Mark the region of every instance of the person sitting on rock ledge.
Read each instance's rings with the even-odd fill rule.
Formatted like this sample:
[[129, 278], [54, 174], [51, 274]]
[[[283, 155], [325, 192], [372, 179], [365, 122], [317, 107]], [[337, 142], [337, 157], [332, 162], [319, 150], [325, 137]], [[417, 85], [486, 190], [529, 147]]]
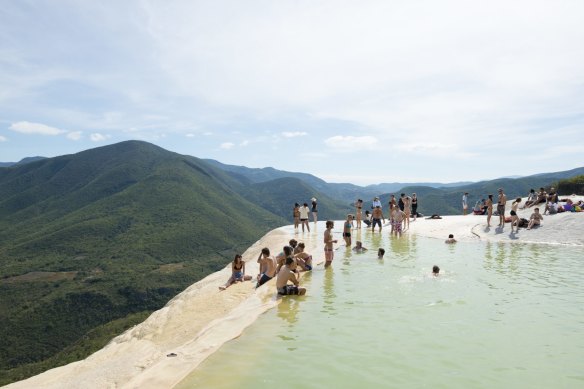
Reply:
[[305, 245], [303, 242], [299, 242], [297, 247], [298, 251], [294, 256], [298, 265], [301, 269], [305, 271], [309, 271], [312, 270], [312, 255], [309, 254], [304, 251], [305, 249]]
[[535, 208], [534, 211], [530, 217], [530, 220], [527, 229], [528, 230], [535, 226], [539, 226], [540, 225], [540, 221], [543, 220], [543, 216], [540, 214], [539, 209], [540, 208]]
[[[294, 259], [291, 257], [287, 257], [285, 264], [280, 270], [277, 275], [276, 285], [278, 293], [278, 295], [304, 295], [307, 289], [299, 287], [299, 282], [297, 276], [291, 268], [292, 264], [294, 263]], [[293, 285], [288, 284], [288, 281], [291, 281]]]
[[238, 282], [249, 281], [253, 278], [251, 277], [253, 276], [245, 275], [245, 263], [242, 259], [242, 255], [236, 254], [234, 259], [232, 263], [232, 275], [228, 280], [225, 285], [219, 287], [220, 290], [224, 290], [233, 284]]

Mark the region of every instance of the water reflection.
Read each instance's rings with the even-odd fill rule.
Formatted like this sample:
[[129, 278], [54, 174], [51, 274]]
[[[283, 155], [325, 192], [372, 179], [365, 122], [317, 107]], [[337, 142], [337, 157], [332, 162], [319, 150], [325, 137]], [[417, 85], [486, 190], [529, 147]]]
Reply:
[[[300, 304], [300, 300], [305, 300], [301, 297], [282, 297], [282, 301], [277, 306], [277, 316], [285, 321], [289, 323], [289, 327], [293, 327], [298, 320], [298, 315]], [[289, 338], [284, 340], [290, 340]]]
[[323, 280], [323, 305], [322, 312], [327, 313], [332, 316], [336, 315], [335, 304], [336, 295], [334, 285], [334, 272], [332, 266], [325, 270]]

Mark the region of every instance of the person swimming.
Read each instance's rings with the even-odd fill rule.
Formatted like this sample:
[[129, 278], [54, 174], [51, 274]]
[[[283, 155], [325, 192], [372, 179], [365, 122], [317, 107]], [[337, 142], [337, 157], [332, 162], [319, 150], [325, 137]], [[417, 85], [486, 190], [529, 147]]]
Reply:
[[433, 276], [438, 276], [440, 271], [440, 268], [436, 265], [434, 265], [432, 271]]

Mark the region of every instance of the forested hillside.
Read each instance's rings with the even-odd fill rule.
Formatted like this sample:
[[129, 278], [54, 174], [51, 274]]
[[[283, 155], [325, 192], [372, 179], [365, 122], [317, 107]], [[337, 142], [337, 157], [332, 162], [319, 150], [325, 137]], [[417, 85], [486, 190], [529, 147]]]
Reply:
[[173, 153], [143, 142], [125, 142], [114, 145], [0, 170], [0, 335], [3, 345], [0, 351], [0, 375], [5, 383], [84, 356], [102, 346], [117, 333], [143, 319], [150, 312], [159, 308], [184, 288], [208, 274], [224, 267], [235, 251], [242, 251], [268, 231], [288, 222], [239, 194], [245, 189], [224, 173], [194, 158]]

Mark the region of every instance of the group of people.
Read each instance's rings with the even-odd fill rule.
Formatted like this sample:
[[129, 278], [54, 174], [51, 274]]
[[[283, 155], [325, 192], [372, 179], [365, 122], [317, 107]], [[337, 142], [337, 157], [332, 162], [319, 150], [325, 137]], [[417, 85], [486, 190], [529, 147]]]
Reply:
[[[284, 295], [303, 295], [307, 291], [303, 288], [299, 287], [299, 278], [298, 274], [303, 271], [308, 271], [312, 270], [312, 255], [306, 252], [304, 243], [291, 239], [288, 245], [283, 247], [282, 251], [275, 257], [271, 255], [270, 249], [266, 247], [262, 249], [258, 257], [257, 261], [259, 265], [259, 273], [256, 278], [256, 289], [276, 276], [276, 284], [279, 294]], [[232, 264], [232, 274], [225, 285], [220, 286], [219, 289], [224, 290], [230, 286], [238, 282], [249, 281], [253, 277], [245, 274], [245, 264], [240, 254], [236, 254]]]
[[[394, 194], [391, 195], [388, 204], [388, 217], [391, 228], [391, 233], [397, 235], [401, 235], [403, 231], [409, 228], [410, 219], [413, 217], [414, 221], [418, 218], [418, 198], [415, 192], [411, 197], [406, 195], [405, 193], [401, 193], [400, 197], [397, 201]], [[374, 197], [372, 207], [372, 212], [365, 211], [365, 219], [362, 221], [374, 232], [377, 225], [380, 232], [386, 221], [383, 211], [382, 205], [379, 197]], [[363, 200], [359, 199], [355, 202], [356, 214], [357, 228], [361, 228], [361, 222], [362, 218], [361, 213]]]
[[[558, 196], [554, 188], [551, 188], [549, 196], [545, 191], [544, 188], [540, 188], [540, 192], [536, 194], [534, 189], [530, 189], [530, 193], [524, 206], [519, 208], [523, 198], [517, 197], [512, 203], [510, 213], [511, 232], [518, 232], [521, 225], [522, 227], [522, 221], [519, 217], [518, 210], [532, 207], [545, 202], [547, 211], [551, 213], [557, 213], [557, 208]], [[505, 225], [506, 221], [505, 213], [507, 201], [507, 197], [502, 188], [498, 188], [498, 193], [496, 207], [496, 212], [493, 211], [494, 203], [494, 196], [490, 193], [486, 200], [482, 200], [483, 203], [475, 205], [475, 214], [487, 214], [487, 227], [491, 227], [491, 218], [495, 213], [499, 219], [498, 227], [502, 229]], [[539, 207], [535, 207], [533, 212], [530, 217], [525, 226], [528, 230], [541, 224], [543, 217], [540, 211]], [[466, 215], [466, 210], [468, 206], [468, 192], [465, 192], [462, 199], [463, 215]]]
[[318, 208], [317, 199], [313, 197], [310, 201], [311, 201], [311, 208], [309, 208], [308, 203], [305, 202], [301, 207], [299, 203], [294, 204], [293, 210], [294, 228], [298, 229], [300, 224], [303, 232], [304, 232], [306, 227], [307, 231], [310, 232], [309, 219], [309, 213], [312, 213], [314, 223], [318, 222]]

